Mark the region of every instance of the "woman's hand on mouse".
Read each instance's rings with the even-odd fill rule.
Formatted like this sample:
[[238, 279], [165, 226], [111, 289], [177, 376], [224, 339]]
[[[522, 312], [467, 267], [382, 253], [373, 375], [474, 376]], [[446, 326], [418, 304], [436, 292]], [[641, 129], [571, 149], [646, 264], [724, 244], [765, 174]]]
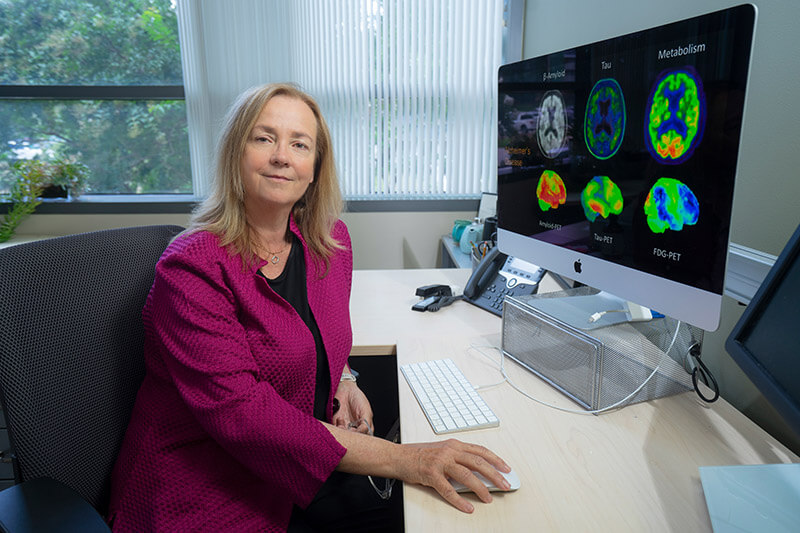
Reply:
[[479, 473], [501, 490], [510, 490], [510, 486], [501, 472], [508, 473], [512, 470], [501, 458], [485, 447], [452, 439], [438, 442], [405, 444], [399, 444], [355, 432], [347, 427], [330, 424], [325, 425], [346, 451], [337, 468], [341, 471], [364, 475], [375, 475], [386, 478], [400, 479], [405, 482], [432, 487], [448, 502], [462, 512], [469, 513], [474, 512], [474, 506], [457, 492], [450, 480], [461, 483], [486, 503], [492, 502], [492, 497], [486, 485], [474, 474]]
[[458, 509], [466, 513], [471, 513], [474, 509], [473, 505], [456, 492], [449, 480], [454, 480], [463, 484], [476, 494], [481, 501], [488, 503], [492, 501], [492, 496], [482, 481], [475, 476], [473, 472], [478, 472], [498, 487], [506, 490], [510, 488], [506, 480], [499, 471], [510, 472], [510, 468], [501, 458], [483, 446], [466, 443], [453, 439], [439, 442], [402, 445], [409, 453], [409, 471], [401, 477], [406, 481], [432, 487], [447, 501]]

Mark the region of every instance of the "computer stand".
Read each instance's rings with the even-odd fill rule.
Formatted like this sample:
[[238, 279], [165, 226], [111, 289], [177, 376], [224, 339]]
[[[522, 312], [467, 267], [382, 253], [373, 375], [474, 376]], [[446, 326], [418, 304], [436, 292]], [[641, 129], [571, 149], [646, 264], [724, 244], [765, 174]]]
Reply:
[[[702, 341], [702, 331], [665, 316], [641, 322], [628, 322], [622, 300], [589, 287], [515, 298], [506, 298], [503, 311], [502, 348], [504, 353], [551, 384], [587, 410], [599, 411], [618, 404], [624, 405], [686, 391], [692, 389], [691, 377], [685, 365], [690, 349]], [[608, 311], [595, 321], [590, 323], [590, 316], [603, 311]], [[635, 393], [646, 380], [647, 384]]]

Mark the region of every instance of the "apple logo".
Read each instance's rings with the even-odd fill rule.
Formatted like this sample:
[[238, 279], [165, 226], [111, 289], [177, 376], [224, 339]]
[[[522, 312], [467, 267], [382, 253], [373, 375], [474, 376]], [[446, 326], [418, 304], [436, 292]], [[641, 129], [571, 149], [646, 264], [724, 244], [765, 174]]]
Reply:
[[581, 260], [579, 259], [575, 261], [573, 266], [576, 273], [581, 273], [582, 269]]

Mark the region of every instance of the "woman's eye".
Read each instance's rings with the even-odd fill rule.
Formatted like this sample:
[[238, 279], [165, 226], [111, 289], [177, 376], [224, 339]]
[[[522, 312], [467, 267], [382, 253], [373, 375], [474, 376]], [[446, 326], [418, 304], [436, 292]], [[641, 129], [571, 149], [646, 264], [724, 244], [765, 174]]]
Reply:
[[308, 145], [305, 144], [300, 142], [296, 142], [298, 143], [295, 143], [295, 147], [301, 150], [308, 150]]

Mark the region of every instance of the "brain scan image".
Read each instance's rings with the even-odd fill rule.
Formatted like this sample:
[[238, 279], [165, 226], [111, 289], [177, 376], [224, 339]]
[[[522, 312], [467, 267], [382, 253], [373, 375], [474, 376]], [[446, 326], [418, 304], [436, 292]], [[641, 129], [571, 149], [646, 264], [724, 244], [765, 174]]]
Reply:
[[626, 123], [626, 113], [624, 99], [621, 87], [614, 79], [609, 78], [598, 81], [594, 86], [588, 98], [584, 122], [584, 136], [587, 147], [592, 155], [599, 159], [608, 159], [616, 153], [620, 146], [624, 135]]
[[706, 102], [700, 77], [692, 67], [685, 67], [663, 72], [654, 84], [648, 100], [645, 118], [645, 134], [646, 144], [652, 156], [661, 163], [672, 164], [682, 163], [690, 157], [702, 138], [706, 115]]
[[565, 185], [561, 177], [555, 172], [551, 170], [545, 170], [541, 175], [537, 187], [536, 192], [539, 204], [542, 211], [547, 211], [552, 208], [555, 209], [566, 202], [566, 190]]
[[552, 90], [545, 93], [539, 107], [539, 116], [537, 128], [537, 138], [540, 149], [544, 156], [551, 159], [557, 156], [561, 151], [565, 144], [567, 133], [567, 119], [566, 108], [563, 97], [560, 92]]
[[675, 231], [681, 231], [685, 225], [693, 225], [699, 220], [699, 203], [691, 189], [677, 179], [663, 177], [658, 179], [649, 192], [644, 204], [644, 211], [646, 215], [648, 225], [653, 233], [664, 233], [667, 228]]
[[610, 214], [618, 215], [622, 212], [623, 206], [623, 200], [620, 188], [607, 176], [595, 176], [589, 182], [583, 190], [581, 194], [581, 203], [586, 217], [590, 222], [594, 222], [599, 215], [606, 219]]

